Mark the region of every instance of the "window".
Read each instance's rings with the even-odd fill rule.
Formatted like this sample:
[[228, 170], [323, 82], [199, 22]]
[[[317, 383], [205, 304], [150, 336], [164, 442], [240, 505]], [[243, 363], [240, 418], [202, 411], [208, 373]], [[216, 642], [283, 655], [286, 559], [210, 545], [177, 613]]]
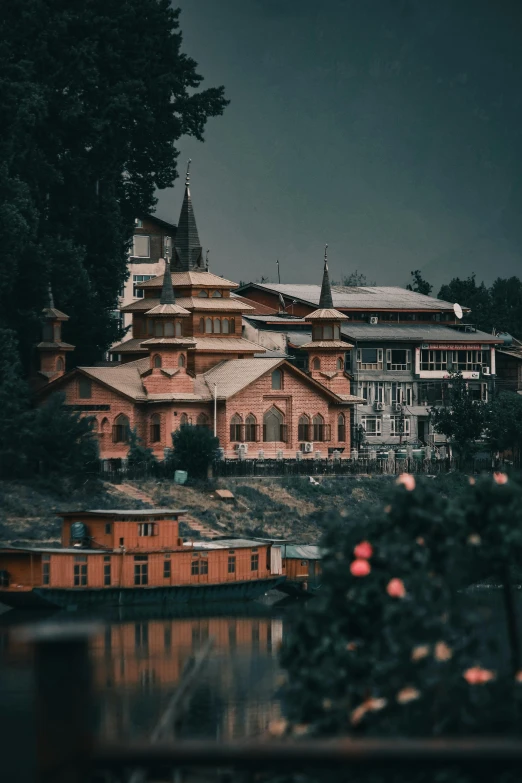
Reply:
[[212, 320], [213, 319], [209, 317], [205, 319], [205, 332], [208, 333], [212, 333], [213, 325]]
[[135, 221], [135, 227], [138, 228], [143, 228], [143, 223], [142, 219], [136, 218]]
[[204, 559], [203, 559], [201, 560], [200, 561], [200, 575], [204, 575], [208, 574], [208, 560]]
[[178, 360], [178, 366], [181, 367], [185, 367], [186, 361], [185, 363], [185, 358], [184, 354], [180, 354]]
[[251, 554], [251, 571], [257, 571], [259, 568], [259, 556], [256, 552], [256, 554]]
[[62, 356], [58, 357], [56, 364], [56, 371], [59, 372], [63, 371], [65, 367], [63, 358], [61, 357]]
[[342, 413], [338, 415], [337, 424], [337, 440], [340, 442], [345, 442], [346, 438], [346, 430], [345, 417]]
[[222, 292], [218, 290], [216, 290], [212, 292], [212, 297], [215, 298], [222, 298]]
[[234, 555], [230, 556], [229, 554], [228, 559], [228, 573], [235, 573], [236, 569], [236, 559]]
[[272, 390], [281, 390], [283, 387], [283, 382], [282, 371], [278, 369], [273, 371], [271, 378], [271, 386]]
[[338, 325], [324, 324], [326, 325], [317, 325], [313, 326], [312, 333], [313, 340], [319, 341], [325, 339], [323, 340], [340, 339], [340, 326]]
[[357, 361], [360, 369], [363, 370], [382, 369], [383, 359], [383, 350], [379, 348], [362, 348], [357, 351]]
[[336, 362], [336, 369], [339, 371], [343, 371], [344, 369], [344, 363], [342, 357], [339, 357]]
[[74, 556], [74, 586], [87, 586], [87, 556]]
[[154, 323], [154, 335], [157, 337], [162, 337], [164, 333], [164, 326], [162, 322], [158, 320], [157, 319]]
[[385, 390], [384, 382], [375, 382], [373, 390], [374, 394], [373, 395], [375, 401], [380, 402], [384, 402], [385, 398], [384, 394]]
[[90, 379], [84, 376], [80, 376], [78, 383], [78, 395], [80, 399], [90, 399], [92, 396], [92, 384]]
[[230, 440], [234, 442], [239, 442], [243, 440], [242, 433], [242, 419], [238, 414], [234, 414], [231, 419], [230, 428]]
[[366, 416], [362, 415], [361, 418], [361, 423], [367, 435], [381, 435], [382, 429], [382, 421], [381, 417], [373, 416]]
[[111, 556], [104, 556], [104, 586], [111, 586]]
[[427, 405], [434, 406], [443, 404], [445, 396], [444, 391], [445, 391], [444, 386], [441, 382], [436, 382], [432, 383], [418, 383], [419, 393], [419, 401], [421, 405]]
[[[230, 320], [230, 332], [233, 333], [235, 332], [235, 320], [236, 319], [232, 318]], [[239, 358], [241, 358], [240, 356]]]
[[110, 535], [111, 533], [111, 523], [106, 523], [105, 526], [105, 533], [106, 535]]
[[203, 298], [208, 298], [208, 293], [206, 290], [202, 290], [198, 293], [198, 297]]
[[180, 321], [176, 321], [175, 324], [175, 333], [176, 337], [181, 337], [182, 335], [182, 326]]
[[390, 434], [394, 436], [405, 435], [411, 435], [410, 426], [410, 418], [399, 416], [391, 416], [390, 421]]
[[174, 335], [174, 323], [171, 321], [167, 321], [164, 326], [164, 335], [167, 337], [173, 337]]
[[137, 586], [148, 585], [148, 556], [134, 556], [134, 585]]
[[[144, 291], [142, 288], [138, 288], [138, 284], [146, 281], [156, 276], [151, 274], [147, 274], [145, 275], [133, 275], [133, 298], [144, 298]], [[144, 238], [148, 240], [148, 236]]]
[[214, 333], [221, 333], [221, 321], [219, 318], [215, 318], [213, 322], [213, 329]]
[[161, 422], [159, 414], [152, 414], [150, 421], [150, 441], [154, 443], [161, 441]]
[[222, 321], [222, 331], [224, 334], [228, 334], [230, 330], [230, 323], [228, 318], [224, 318]]
[[129, 438], [130, 427], [129, 420], [124, 414], [121, 414], [116, 417], [113, 427], [113, 442], [117, 443], [121, 442], [125, 443], [128, 442]]
[[395, 404], [399, 403], [408, 406], [412, 405], [413, 399], [413, 388], [412, 384], [400, 383], [391, 383], [391, 403]]
[[320, 370], [321, 366], [321, 363], [319, 358], [317, 357], [315, 357], [312, 362], [312, 366], [314, 370]]
[[196, 422], [198, 427], [208, 427], [209, 425], [209, 420], [207, 415], [203, 413], [200, 413], [197, 418]]
[[257, 424], [255, 416], [253, 414], [249, 414], [246, 418], [245, 423], [245, 441], [250, 442], [254, 442], [258, 440], [257, 433]]
[[447, 359], [447, 351], [441, 350], [435, 350], [421, 349], [421, 360], [420, 367], [421, 371], [445, 371], [447, 368], [448, 357]]
[[169, 560], [165, 560], [163, 566], [163, 576], [166, 580], [171, 578], [171, 561]]
[[204, 318], [200, 318], [199, 323], [199, 331], [202, 333], [206, 332], [205, 331], [205, 320]]
[[43, 326], [43, 340], [46, 342], [52, 342], [54, 338], [53, 324], [49, 323], [45, 323]]
[[192, 576], [199, 575], [199, 569], [200, 561], [197, 559], [193, 559], [191, 565], [191, 574]]
[[134, 235], [133, 238], [132, 257], [143, 258], [150, 258], [150, 237], [145, 235]]
[[162, 364], [162, 359], [160, 355], [156, 354], [153, 359], [153, 367], [156, 368], [161, 368]]
[[153, 522], [147, 522], [143, 523], [138, 523], [138, 537], [148, 537], [157, 535], [157, 524]]
[[263, 440], [266, 442], [273, 442], [286, 441], [286, 428], [283, 423], [283, 415], [277, 408], [273, 407], [264, 414], [263, 421]]
[[50, 584], [50, 555], [42, 555], [42, 583], [44, 586]]
[[298, 441], [310, 441], [310, 420], [307, 415], [304, 414], [299, 417], [298, 423]]
[[106, 417], [102, 419], [101, 426], [101, 434], [102, 436], [106, 435], [109, 431], [109, 422], [107, 418]]
[[324, 440], [325, 433], [324, 418], [319, 414], [313, 417], [313, 440], [321, 442]]
[[451, 365], [452, 369], [463, 372], [466, 371], [480, 371], [484, 362], [483, 359], [483, 352], [480, 350], [459, 350], [455, 351], [449, 352], [448, 359], [448, 365]]
[[333, 339], [333, 326], [331, 325], [324, 325], [323, 328], [323, 339], [327, 340], [329, 339]]
[[392, 371], [404, 371], [411, 370], [411, 350], [401, 349], [386, 349], [386, 369]]
[[186, 413], [182, 413], [180, 419], [180, 427], [189, 425], [189, 421], [188, 417]]

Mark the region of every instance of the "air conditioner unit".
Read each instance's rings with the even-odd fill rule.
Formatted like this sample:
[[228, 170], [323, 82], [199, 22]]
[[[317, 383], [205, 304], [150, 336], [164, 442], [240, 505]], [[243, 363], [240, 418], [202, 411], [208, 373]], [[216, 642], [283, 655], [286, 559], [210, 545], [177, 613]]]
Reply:
[[402, 410], [402, 406], [400, 402], [395, 402], [397, 403], [393, 403], [392, 407], [395, 412], [399, 412]]
[[381, 402], [376, 401], [375, 403], [374, 401], [374, 409], [377, 410], [381, 411], [384, 410], [385, 405], [383, 404], [385, 403]]
[[374, 325], [378, 324], [378, 320], [379, 320], [377, 316], [371, 316], [370, 319], [370, 324]]
[[491, 374], [490, 367], [488, 366], [483, 366], [482, 369], [482, 374], [485, 375], [489, 375]]
[[471, 379], [478, 379], [480, 375], [478, 372], [471, 372], [470, 375]]
[[240, 443], [237, 448], [238, 452], [240, 452], [244, 454], [248, 453], [248, 444], [244, 443]]
[[310, 442], [306, 442], [302, 444], [302, 451], [305, 453], [312, 453], [314, 444]]

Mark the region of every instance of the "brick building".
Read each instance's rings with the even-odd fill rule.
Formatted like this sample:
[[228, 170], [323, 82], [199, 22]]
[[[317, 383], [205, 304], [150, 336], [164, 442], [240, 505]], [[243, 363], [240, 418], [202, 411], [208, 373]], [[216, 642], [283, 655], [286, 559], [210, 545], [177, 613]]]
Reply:
[[[244, 300], [230, 295], [236, 284], [210, 272], [204, 259], [196, 225], [187, 174], [183, 204], [169, 264], [170, 247], [166, 245], [164, 273], [136, 284], [143, 295], [121, 309], [132, 317], [132, 331], [128, 339], [110, 349], [122, 362], [100, 367], [80, 367], [66, 374], [63, 365], [63, 345], [57, 329], [57, 340], [40, 343], [43, 388], [39, 392], [43, 399], [56, 389], [65, 393], [67, 405], [94, 418], [102, 459], [126, 459], [130, 430], [134, 428], [141, 439], [160, 459], [172, 444], [171, 433], [186, 423], [213, 428], [227, 456], [258, 457], [260, 450], [267, 457], [294, 457], [298, 450], [305, 458], [338, 450], [349, 457], [352, 410], [358, 399], [351, 394], [350, 377], [343, 368], [346, 343], [340, 341], [340, 325], [346, 317], [333, 308], [326, 257], [319, 306], [309, 317], [314, 323], [310, 341], [301, 348], [310, 355], [310, 372], [306, 373], [279, 357], [266, 356], [263, 348], [242, 336], [242, 314], [255, 309]], [[66, 316], [50, 308], [46, 319], [53, 324]]]

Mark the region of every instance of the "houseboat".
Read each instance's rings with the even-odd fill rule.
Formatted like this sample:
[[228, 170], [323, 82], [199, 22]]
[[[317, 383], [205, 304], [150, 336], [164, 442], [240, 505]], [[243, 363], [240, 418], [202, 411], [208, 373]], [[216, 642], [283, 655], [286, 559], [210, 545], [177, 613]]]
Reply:
[[296, 596], [315, 593], [319, 588], [321, 577], [321, 564], [322, 552], [319, 546], [314, 545], [285, 543], [281, 545], [282, 552], [283, 572], [286, 576], [285, 582], [280, 589], [289, 595]]
[[208, 541], [184, 541], [179, 534], [179, 523], [187, 511], [174, 509], [139, 510], [97, 510], [62, 513], [61, 547], [0, 547], [0, 602], [12, 607], [28, 608], [47, 607], [86, 608], [100, 606], [180, 603], [255, 599], [284, 581], [281, 549], [267, 542], [238, 538], [225, 538]]

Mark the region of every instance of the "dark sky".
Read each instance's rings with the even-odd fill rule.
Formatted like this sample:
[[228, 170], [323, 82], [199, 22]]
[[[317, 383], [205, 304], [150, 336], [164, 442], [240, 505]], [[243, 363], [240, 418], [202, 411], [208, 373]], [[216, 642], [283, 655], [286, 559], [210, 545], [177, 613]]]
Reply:
[[[498, 276], [522, 275], [522, 0], [186, 0], [180, 0], [184, 50], [198, 62], [205, 86], [224, 85], [231, 103], [222, 117], [208, 121], [205, 144], [187, 138], [181, 141], [180, 174], [189, 155], [192, 159], [192, 193], [202, 244], [210, 250], [211, 270], [235, 280], [256, 280], [263, 274], [277, 281], [276, 258], [280, 258], [282, 282], [319, 282], [324, 243], [328, 241], [331, 275], [335, 280], [357, 268], [380, 285], [405, 285], [412, 269], [419, 268], [436, 287], [454, 277], [475, 273], [488, 283]], [[182, 178], [173, 189], [160, 193], [157, 216], [177, 222], [182, 196]]]

